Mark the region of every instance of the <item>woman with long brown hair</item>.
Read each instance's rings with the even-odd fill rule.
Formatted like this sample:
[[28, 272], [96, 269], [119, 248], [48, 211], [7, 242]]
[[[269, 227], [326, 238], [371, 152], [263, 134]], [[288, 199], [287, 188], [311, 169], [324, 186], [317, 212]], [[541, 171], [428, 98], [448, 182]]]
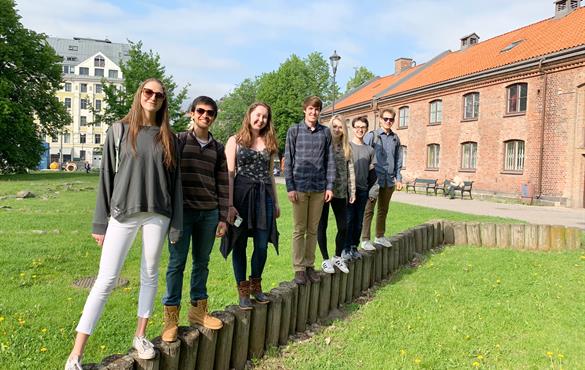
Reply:
[[100, 317], [108, 297], [118, 278], [126, 257], [139, 229], [142, 229], [141, 285], [138, 300], [137, 324], [133, 344], [139, 357], [145, 359], [155, 358], [153, 344], [144, 337], [149, 318], [153, 311], [153, 304], [158, 285], [158, 272], [162, 247], [167, 234], [172, 243], [179, 239], [182, 226], [182, 192], [178, 162], [178, 143], [169, 125], [168, 104], [164, 85], [158, 79], [150, 78], [141, 83], [137, 90], [129, 113], [108, 130], [104, 146], [92, 235], [102, 250], [98, 275], [86, 302], [79, 322], [74, 346], [65, 366], [65, 370], [81, 370], [81, 359], [86, 344]]
[[[249, 107], [243, 120], [242, 126], [238, 133], [227, 140], [226, 153], [230, 185], [229, 189], [228, 234], [222, 241], [221, 252], [226, 259], [232, 250], [232, 262], [239, 295], [239, 304], [242, 309], [252, 309], [250, 295], [259, 303], [268, 303], [268, 299], [262, 291], [261, 280], [267, 257], [267, 242], [273, 243], [278, 254], [278, 233], [275, 220], [280, 216], [280, 211], [273, 172], [273, 164], [278, 152], [276, 137], [272, 121], [271, 109], [266, 103], [256, 102]], [[246, 276], [247, 259], [246, 250], [248, 237], [253, 237], [254, 248], [251, 260], [251, 272], [248, 280]]]

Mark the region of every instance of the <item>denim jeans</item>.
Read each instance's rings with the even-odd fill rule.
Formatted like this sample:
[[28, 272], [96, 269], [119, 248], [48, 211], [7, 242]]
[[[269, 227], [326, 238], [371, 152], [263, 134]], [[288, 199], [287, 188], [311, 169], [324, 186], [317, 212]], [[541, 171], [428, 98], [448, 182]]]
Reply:
[[[273, 201], [270, 195], [266, 194], [266, 205], [260, 205], [260, 198], [256, 196], [255, 207], [255, 215], [260, 214], [260, 207], [266, 206], [266, 222], [268, 229], [262, 230], [256, 228], [252, 230], [253, 244], [254, 248], [251, 261], [251, 277], [256, 278], [261, 278], [267, 258], [267, 254], [268, 242], [271, 230], [274, 210]], [[247, 254], [246, 254], [248, 235], [243, 234], [236, 243], [232, 255], [232, 262], [235, 278], [237, 283], [247, 280]], [[244, 220], [240, 227], [247, 225], [247, 220]]]
[[356, 198], [353, 204], [349, 204], [347, 215], [348, 229], [346, 241], [344, 250], [348, 251], [351, 246], [359, 246], [360, 237], [362, 230], [362, 223], [365, 209], [368, 198], [368, 190], [362, 190], [356, 189]]
[[181, 301], [183, 281], [183, 277], [190, 244], [192, 248], [192, 268], [190, 288], [190, 298], [192, 302], [208, 298], [206, 286], [209, 271], [208, 266], [210, 255], [215, 239], [216, 230], [219, 220], [219, 209], [198, 211], [185, 209], [183, 217], [183, 235], [175, 245], [169, 243], [168, 249], [170, 253], [169, 262], [166, 275], [166, 292], [163, 298], [163, 305], [176, 306], [180, 305]]
[[317, 235], [318, 243], [323, 259], [324, 260], [329, 259], [329, 254], [327, 248], [327, 236], [326, 236], [328, 224], [329, 210], [329, 205], [331, 205], [336, 220], [337, 232], [335, 242], [335, 254], [333, 255], [340, 257], [346, 241], [347, 235], [347, 205], [349, 204], [347, 198], [333, 198], [330, 202], [323, 205], [321, 217], [319, 222]]

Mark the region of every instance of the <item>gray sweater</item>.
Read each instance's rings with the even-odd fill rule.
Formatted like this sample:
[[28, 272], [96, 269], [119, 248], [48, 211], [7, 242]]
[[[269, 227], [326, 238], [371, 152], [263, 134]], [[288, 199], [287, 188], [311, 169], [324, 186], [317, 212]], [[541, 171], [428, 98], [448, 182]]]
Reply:
[[[155, 137], [161, 129], [156, 126], [145, 126], [139, 132], [136, 139], [136, 154], [133, 153], [127, 139], [129, 130], [128, 125], [124, 123], [124, 133], [120, 149], [119, 171], [115, 174], [115, 147], [113, 130], [108, 130], [103, 150], [102, 164], [93, 223], [93, 233], [104, 235], [108, 224], [108, 217], [112, 217], [118, 221], [122, 222], [134, 214], [141, 212], [150, 212], [168, 216], [171, 220], [169, 234], [170, 241], [175, 242], [179, 239], [182, 229], [183, 207], [183, 200], [179, 166], [169, 171], [163, 163], [164, 158], [161, 144], [156, 143]], [[176, 163], [180, 163], [178, 142], [175, 137], [174, 143]]]

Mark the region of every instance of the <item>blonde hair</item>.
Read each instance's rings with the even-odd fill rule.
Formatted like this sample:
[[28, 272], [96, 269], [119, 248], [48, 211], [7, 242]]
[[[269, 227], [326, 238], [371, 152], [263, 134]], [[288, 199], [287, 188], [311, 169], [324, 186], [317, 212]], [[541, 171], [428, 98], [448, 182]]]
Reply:
[[237, 143], [248, 148], [253, 144], [251, 129], [251, 113], [259, 106], [266, 108], [268, 113], [267, 124], [260, 131], [260, 136], [264, 138], [266, 148], [271, 155], [277, 153], [278, 148], [275, 131], [273, 126], [271, 109], [268, 104], [261, 102], [255, 102], [249, 106], [242, 123], [242, 126], [235, 136]]
[[330, 122], [332, 127], [334, 121], [339, 121], [342, 126], [342, 135], [340, 139], [338, 139], [332, 135], [334, 144], [337, 140], [341, 140], [341, 144], [343, 149], [345, 159], [350, 160], [352, 153], [351, 147], [349, 143], [348, 130], [345, 120], [342, 115], [336, 114], [338, 115], [333, 116]]
[[141, 103], [141, 95], [145, 85], [149, 82], [157, 82], [162, 88], [165, 95], [161, 106], [156, 113], [155, 120], [155, 125], [161, 128], [155, 138], [156, 142], [161, 144], [163, 148], [164, 165], [169, 169], [173, 168], [176, 163], [174, 143], [174, 135], [169, 124], [168, 103], [165, 86], [159, 79], [153, 78], [149, 78], [142, 82], [139, 86], [136, 92], [129, 112], [121, 121], [129, 125], [128, 140], [131, 146], [133, 153], [136, 154], [136, 138], [140, 129], [143, 125], [143, 109]]

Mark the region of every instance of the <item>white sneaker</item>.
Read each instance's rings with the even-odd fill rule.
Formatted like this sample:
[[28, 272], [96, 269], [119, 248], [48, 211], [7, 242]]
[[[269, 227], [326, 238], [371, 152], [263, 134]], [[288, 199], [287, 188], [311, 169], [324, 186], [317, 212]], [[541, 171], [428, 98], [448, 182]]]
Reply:
[[137, 351], [138, 357], [141, 359], [153, 359], [156, 355], [153, 344], [147, 339], [143, 336], [135, 336], [133, 340], [133, 346]]
[[370, 240], [363, 240], [361, 244], [362, 249], [366, 251], [375, 251], [376, 249]]
[[334, 274], [335, 272], [335, 270], [330, 260], [324, 260], [321, 266], [323, 272], [324, 271], [325, 273]]
[[338, 269], [344, 273], [348, 274], [349, 272], [349, 270], [342, 257], [335, 256], [334, 258], [333, 256], [333, 263]]
[[377, 237], [374, 239], [374, 243], [377, 244], [381, 245], [384, 247], [388, 248], [392, 245], [389, 239], [383, 236], [384, 237]]
[[83, 370], [82, 366], [80, 362], [80, 358], [78, 357], [69, 357], [65, 365], [65, 370]]
[[352, 247], [353, 249], [353, 245], [350, 249], [346, 250], [344, 249], [342, 252], [341, 257], [344, 261], [348, 261], [352, 259], [351, 250]]

